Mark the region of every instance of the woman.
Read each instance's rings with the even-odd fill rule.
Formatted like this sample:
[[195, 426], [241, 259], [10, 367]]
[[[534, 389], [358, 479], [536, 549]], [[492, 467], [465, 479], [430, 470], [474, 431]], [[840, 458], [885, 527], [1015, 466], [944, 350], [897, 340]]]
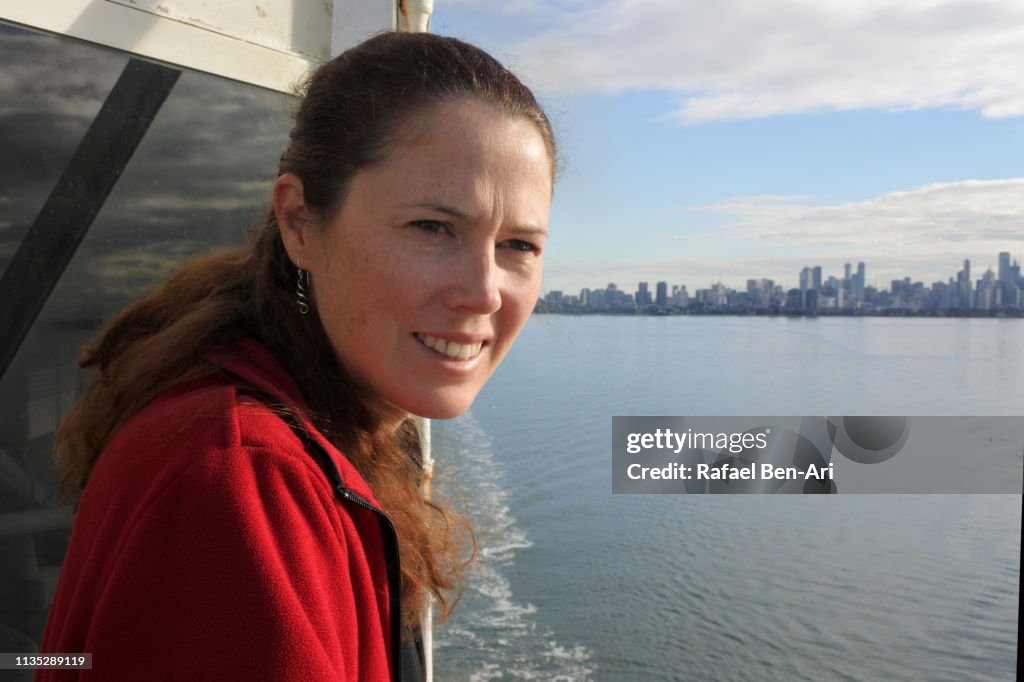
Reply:
[[110, 321], [80, 361], [100, 373], [57, 434], [57, 452], [71, 493], [81, 492], [74, 531], [40, 650], [93, 653], [93, 672], [101, 679], [415, 680], [423, 673], [414, 644], [425, 596], [432, 593], [445, 614], [461, 556], [453, 517], [420, 495], [419, 451], [410, 415], [450, 419], [467, 409], [530, 315], [538, 293], [556, 152], [549, 122], [528, 89], [489, 55], [460, 41], [427, 34], [379, 34], [324, 65], [310, 78], [273, 191], [273, 205], [251, 246], [196, 261]]

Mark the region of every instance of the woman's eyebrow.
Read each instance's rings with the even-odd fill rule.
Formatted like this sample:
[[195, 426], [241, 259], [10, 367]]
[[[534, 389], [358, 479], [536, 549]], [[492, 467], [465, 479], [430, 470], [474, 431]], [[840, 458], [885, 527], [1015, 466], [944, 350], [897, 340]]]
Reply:
[[508, 229], [510, 231], [518, 235], [532, 235], [547, 236], [548, 232], [545, 228], [526, 225], [524, 226], [515, 226]]
[[[402, 208], [425, 208], [449, 215], [458, 219], [467, 221], [472, 219], [471, 215], [448, 205], [433, 201], [424, 201], [402, 204]], [[536, 235], [547, 236], [548, 233], [546, 228], [532, 225], [519, 225], [508, 228], [511, 232], [522, 235]]]
[[432, 201], [424, 201], [401, 205], [404, 208], [425, 208], [433, 210], [464, 220], [470, 219], [470, 215], [453, 207], [440, 203]]

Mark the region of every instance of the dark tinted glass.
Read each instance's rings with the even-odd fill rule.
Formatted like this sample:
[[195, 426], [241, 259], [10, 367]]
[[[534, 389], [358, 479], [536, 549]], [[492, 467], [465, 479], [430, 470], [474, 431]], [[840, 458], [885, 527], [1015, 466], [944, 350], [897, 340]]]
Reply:
[[[88, 378], [75, 366], [79, 350], [107, 316], [132, 301], [190, 257], [213, 248], [243, 241], [267, 201], [289, 126], [290, 99], [282, 94], [186, 70], [174, 85], [108, 196], [97, 198], [102, 205], [74, 255], [61, 274], [0, 382], [0, 651], [32, 652], [40, 638], [70, 532], [70, 511], [52, 509], [58, 479], [51, 458], [52, 434]], [[37, 221], [38, 215], [131, 57], [77, 41], [0, 25], [0, 273], [4, 272]], [[18, 289], [8, 286], [0, 297], [18, 295]]]

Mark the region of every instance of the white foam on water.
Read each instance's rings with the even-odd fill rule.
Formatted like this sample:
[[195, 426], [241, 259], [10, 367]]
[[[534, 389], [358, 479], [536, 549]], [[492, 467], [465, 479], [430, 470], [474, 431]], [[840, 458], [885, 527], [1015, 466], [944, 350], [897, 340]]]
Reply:
[[490, 663], [485, 663], [482, 670], [472, 674], [470, 677], [470, 682], [488, 682], [491, 680], [497, 680], [501, 678], [502, 672], [496, 664]]
[[[507, 576], [508, 569], [515, 564], [517, 553], [533, 546], [512, 514], [505, 485], [506, 469], [494, 459], [491, 440], [469, 413], [456, 420], [433, 424], [432, 440], [439, 469], [435, 485], [461, 504], [473, 523], [478, 543], [478, 555], [470, 570], [465, 591], [449, 622], [435, 630], [435, 678], [448, 680], [467, 679], [471, 682], [496, 682], [504, 680], [543, 680], [547, 682], [584, 682], [590, 679], [596, 668], [586, 647], [558, 642], [556, 634], [537, 624], [537, 608], [531, 603], [517, 600]], [[456, 480], [454, 491], [444, 483], [451, 478]]]

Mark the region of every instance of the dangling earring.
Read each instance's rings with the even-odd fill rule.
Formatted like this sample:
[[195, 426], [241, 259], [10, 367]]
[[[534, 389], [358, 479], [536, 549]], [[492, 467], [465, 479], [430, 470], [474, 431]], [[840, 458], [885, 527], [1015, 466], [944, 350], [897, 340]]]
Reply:
[[297, 266], [297, 285], [296, 289], [298, 308], [301, 315], [306, 315], [309, 311], [308, 298], [306, 294], [306, 287], [309, 282], [309, 274], [301, 268], [301, 261], [299, 261]]

